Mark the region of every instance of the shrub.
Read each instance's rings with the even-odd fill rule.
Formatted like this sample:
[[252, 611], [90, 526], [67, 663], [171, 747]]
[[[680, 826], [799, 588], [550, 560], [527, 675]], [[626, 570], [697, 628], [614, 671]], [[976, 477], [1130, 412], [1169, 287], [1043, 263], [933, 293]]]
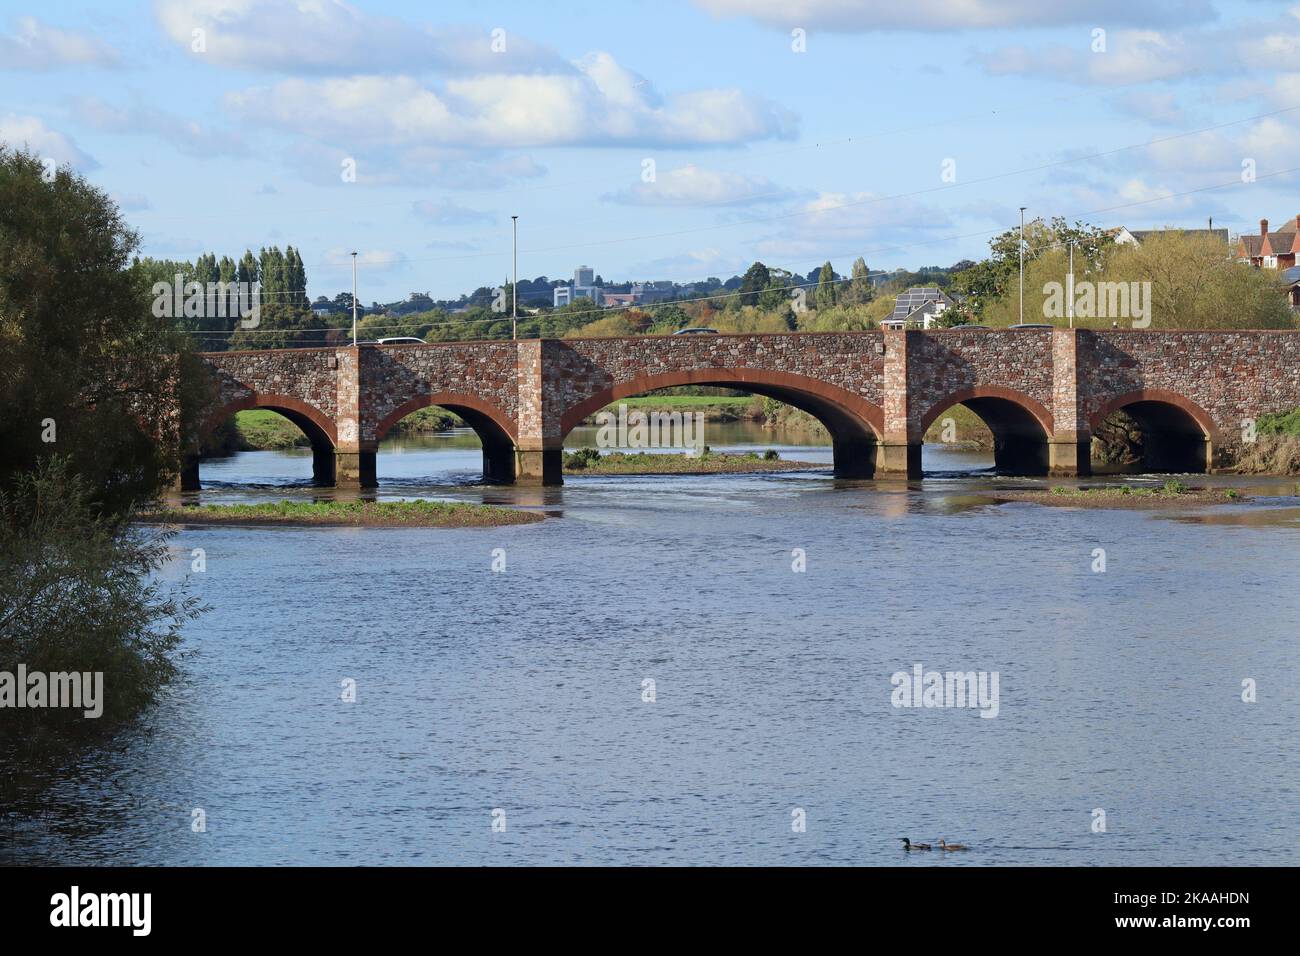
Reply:
[[572, 470], [583, 470], [599, 461], [601, 455], [598, 449], [591, 447], [585, 447], [571, 452], [565, 452], [563, 466]]
[[180, 626], [203, 611], [194, 600], [165, 590], [155, 574], [167, 561], [166, 533], [133, 527], [123, 518], [106, 517], [97, 511], [89, 484], [71, 473], [67, 460], [53, 456], [0, 492], [0, 671], [15, 673], [20, 663], [30, 672], [103, 672], [103, 718], [87, 721], [80, 710], [49, 708], [4, 711], [6, 730], [21, 722], [23, 732], [13, 738], [49, 734], [69, 736], [128, 718], [153, 701], [161, 688], [175, 675], [173, 653], [180, 640]]

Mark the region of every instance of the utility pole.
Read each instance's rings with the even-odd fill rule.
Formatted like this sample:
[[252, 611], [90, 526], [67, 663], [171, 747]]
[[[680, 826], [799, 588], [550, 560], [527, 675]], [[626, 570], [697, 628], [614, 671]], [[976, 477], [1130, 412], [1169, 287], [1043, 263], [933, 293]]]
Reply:
[[517, 280], [518, 276], [517, 267], [517, 225], [518, 215], [512, 215], [513, 251], [512, 309], [512, 339], [517, 339]]
[[357, 251], [351, 253], [353, 264], [353, 281], [352, 304], [352, 343], [353, 347], [357, 347]]
[[1027, 207], [1019, 207], [1020, 215], [1019, 260], [1019, 323], [1024, 325], [1024, 313], [1023, 309], [1024, 303], [1024, 213]]

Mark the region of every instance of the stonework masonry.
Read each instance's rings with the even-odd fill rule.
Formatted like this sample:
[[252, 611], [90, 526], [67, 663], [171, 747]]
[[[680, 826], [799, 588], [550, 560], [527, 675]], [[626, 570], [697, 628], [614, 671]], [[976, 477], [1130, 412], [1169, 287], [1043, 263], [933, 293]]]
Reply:
[[[456, 411], [484, 440], [484, 473], [497, 480], [559, 484], [563, 439], [578, 422], [611, 402], [656, 389], [689, 384], [730, 386], [773, 397], [808, 411], [825, 423], [833, 438], [837, 473], [852, 477], [892, 474], [920, 478], [920, 448], [927, 428], [957, 402], [972, 408], [992, 429], [999, 469], [1030, 474], [1088, 474], [1091, 433], [1108, 414], [1123, 409], [1163, 439], [1152, 444], [1171, 461], [1216, 467], [1233, 460], [1246, 420], [1300, 406], [1300, 332], [1208, 331], [958, 330], [886, 331], [503, 341], [205, 353], [216, 397], [207, 428], [246, 408], [273, 408], [302, 427], [314, 447], [317, 481], [355, 487], [374, 486], [377, 444], [404, 415], [433, 403]], [[190, 468], [186, 484], [197, 483], [197, 468]]]

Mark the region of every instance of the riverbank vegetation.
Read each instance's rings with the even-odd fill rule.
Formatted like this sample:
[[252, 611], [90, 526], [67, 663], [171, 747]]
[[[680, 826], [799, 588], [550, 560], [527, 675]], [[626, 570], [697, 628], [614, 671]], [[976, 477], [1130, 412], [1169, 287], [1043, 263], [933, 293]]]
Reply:
[[1300, 408], [1287, 413], [1261, 416], [1256, 425], [1255, 441], [1245, 443], [1236, 465], [1236, 471], [1248, 474], [1300, 475]]
[[[214, 430], [205, 439], [201, 453], [203, 457], [225, 457], [241, 451], [280, 450], [310, 447], [310, 441], [298, 426], [277, 412], [267, 409], [251, 409], [239, 412]], [[438, 433], [464, 426], [464, 422], [452, 412], [436, 406], [429, 406], [412, 413], [395, 424], [389, 435], [413, 435]]]
[[564, 453], [564, 472], [570, 474], [615, 475], [620, 474], [707, 474], [777, 472], [803, 470], [827, 467], [813, 463], [785, 460], [772, 448], [761, 455], [753, 452], [744, 454], [716, 453], [706, 447], [700, 455], [610, 451], [602, 454], [598, 449], [588, 447]]
[[1000, 501], [1016, 501], [1050, 505], [1093, 508], [1137, 508], [1240, 503], [1247, 498], [1235, 488], [1209, 489], [1194, 489], [1177, 480], [1170, 480], [1159, 486], [1132, 486], [1127, 484], [1116, 486], [1054, 487], [1049, 489], [998, 492], [994, 497]]
[[146, 707], [173, 678], [181, 626], [201, 610], [194, 601], [157, 583], [154, 575], [167, 562], [166, 535], [131, 526], [131, 518], [168, 485], [177, 467], [168, 437], [191, 427], [206, 398], [193, 367], [189, 341], [174, 331], [172, 319], [153, 316], [149, 285], [130, 263], [139, 241], [106, 195], [65, 167], [48, 177], [41, 157], [0, 147], [0, 374], [0, 614], [0, 671], [100, 673], [104, 691], [102, 716], [91, 719], [75, 708], [0, 708], [0, 764], [22, 746], [53, 758], [82, 739], [98, 736]]
[[545, 520], [541, 513], [473, 503], [420, 500], [396, 501], [330, 501], [308, 502], [283, 500], [274, 502], [153, 509], [142, 513], [139, 520], [154, 523], [171, 524], [363, 526], [368, 527], [427, 527], [450, 528], [485, 527], [531, 523]]

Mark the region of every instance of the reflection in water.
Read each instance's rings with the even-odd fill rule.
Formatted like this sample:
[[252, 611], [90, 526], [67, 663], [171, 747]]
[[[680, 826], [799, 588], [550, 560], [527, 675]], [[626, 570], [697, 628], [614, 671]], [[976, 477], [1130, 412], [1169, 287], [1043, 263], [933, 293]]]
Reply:
[[[1293, 659], [1299, 620], [1293, 573], [1300, 556], [1293, 497], [1189, 512], [1189, 521], [1137, 512], [990, 504], [979, 492], [1049, 483], [987, 475], [953, 478], [971, 463], [949, 448], [926, 448], [927, 480], [836, 481], [827, 448], [777, 445], [826, 468], [796, 475], [574, 476], [560, 489], [480, 485], [478, 448], [454, 434], [385, 445], [378, 497], [425, 495], [538, 508], [562, 516], [536, 525], [486, 529], [184, 528], [173, 543], [180, 561], [202, 546], [208, 565], [192, 586], [216, 610], [187, 629], [185, 678], [136, 730], [60, 772], [49, 791], [6, 809], [0, 860], [66, 864], [709, 863], [900, 863], [897, 837], [961, 839], [976, 850], [960, 859], [908, 857], [907, 865], [1239, 863], [1297, 864], [1294, 732], [1300, 709]], [[204, 465], [204, 502], [311, 496], [309, 455], [249, 453]], [[1000, 672], [1000, 715], [891, 707], [891, 674], [919, 663], [927, 669]], [[1252, 706], [1238, 696], [1245, 676], [1267, 689]], [[1252, 479], [1245, 484], [1286, 497], [1294, 483]], [[1091, 834], [1091, 810], [1106, 808], [1111, 832]], [[768, 434], [748, 445], [709, 438], [715, 449], [769, 447]], [[206, 809], [208, 833], [190, 832], [191, 808]], [[808, 832], [791, 833], [791, 808], [807, 810]], [[339, 701], [341, 679], [357, 680], [357, 703]], [[508, 832], [491, 833], [490, 811], [506, 809]], [[1091, 572], [1094, 548], [1107, 550], [1108, 572]], [[643, 679], [656, 680], [656, 702], [641, 701]], [[506, 572], [491, 571], [493, 550], [506, 552]], [[794, 549], [803, 549], [806, 571], [792, 571]], [[1222, 526], [1220, 517], [1271, 516]]]

